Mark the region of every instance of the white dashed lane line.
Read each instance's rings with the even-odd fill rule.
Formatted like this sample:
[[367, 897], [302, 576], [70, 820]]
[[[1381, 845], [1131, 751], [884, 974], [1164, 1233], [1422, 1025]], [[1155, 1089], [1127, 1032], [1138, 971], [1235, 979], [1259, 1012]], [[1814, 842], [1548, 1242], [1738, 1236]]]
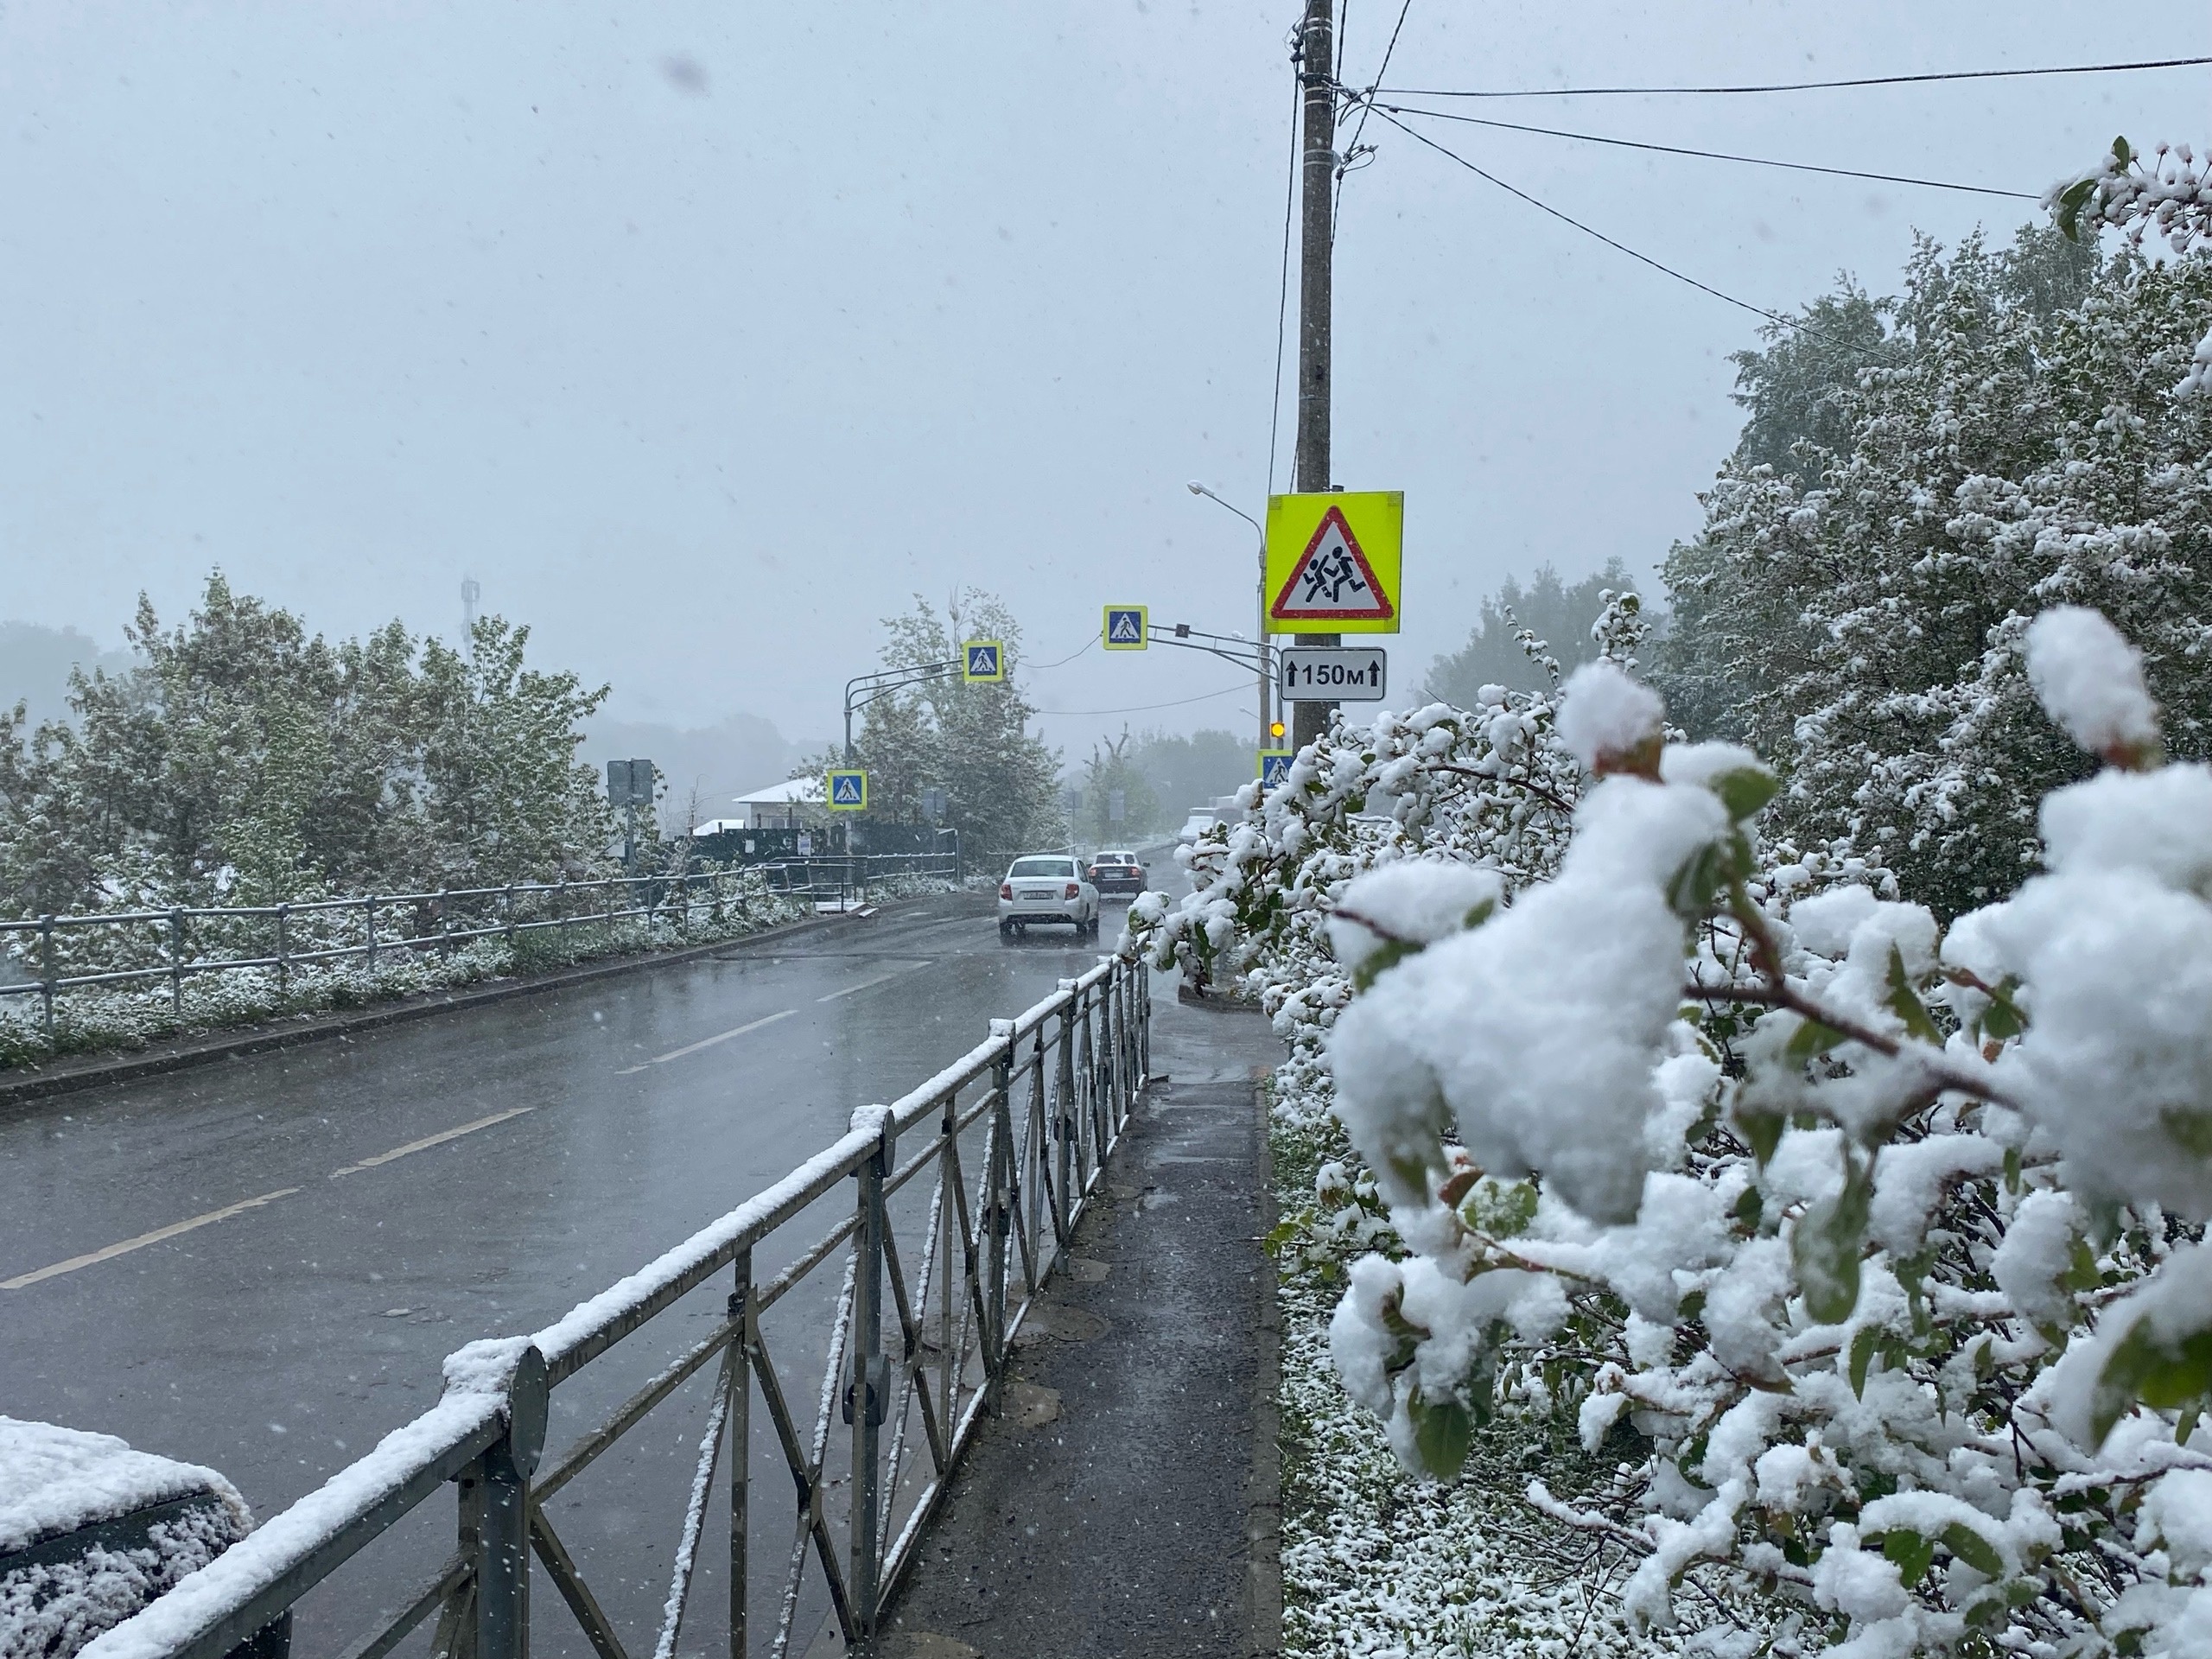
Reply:
[[815, 999], [817, 1003], [828, 1003], [886, 982], [921, 968], [931, 965], [930, 960], [925, 959], [907, 963], [887, 972]]
[[330, 1173], [330, 1179], [334, 1179], [385, 1165], [416, 1152], [442, 1144], [536, 1109], [527, 1106], [511, 1109], [405, 1144]]
[[[18, 1289], [135, 1251], [299, 1193], [303, 1188], [294, 1185], [260, 1195], [0, 1281], [0, 1291]], [[416, 1152], [446, 1143], [537, 1109], [519, 1106], [408, 1142], [329, 1173], [333, 1179], [381, 1166]]]
[[652, 1058], [638, 1065], [617, 1070], [616, 1075], [630, 1075], [645, 1071], [649, 1067], [690, 1055], [796, 1014], [797, 1009], [785, 1009]]
[[109, 1260], [288, 1197], [302, 1190], [294, 1186], [257, 1196], [109, 1246], [0, 1281], [0, 1290], [14, 1290]]

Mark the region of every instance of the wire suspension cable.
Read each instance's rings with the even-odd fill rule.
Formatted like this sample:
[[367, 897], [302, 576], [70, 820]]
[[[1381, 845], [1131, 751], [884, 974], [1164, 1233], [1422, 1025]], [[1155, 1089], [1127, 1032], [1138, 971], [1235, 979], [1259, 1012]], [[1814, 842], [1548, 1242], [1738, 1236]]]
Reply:
[[1783, 83], [1737, 85], [1564, 87], [1544, 89], [1428, 89], [1379, 87], [1376, 90], [1395, 95], [1478, 99], [1556, 97], [1756, 94], [1874, 86], [2145, 71], [2212, 65], [2212, 55], [2159, 60], [2037, 67], [1929, 73]]
[[1645, 265], [1732, 306], [1784, 327], [1826, 338], [1825, 334], [1801, 319], [1794, 319], [1732, 296], [1630, 247], [1510, 184], [1399, 120], [1380, 105], [1376, 114], [1419, 143], [1438, 152], [1502, 190]]
[[[1300, 104], [1303, 88], [1296, 74], [1293, 73], [1289, 156], [1287, 170], [1284, 219], [1279, 292], [1278, 316], [1267, 488], [1269, 496], [1274, 494], [1281, 407], [1281, 387], [1284, 359], [1284, 343], [1287, 323], [1287, 283], [1296, 181], [1298, 173]], [[1302, 42], [1293, 61], [1302, 58]]]
[[1438, 111], [1374, 102], [1371, 97], [1345, 87], [1348, 95], [1363, 99], [1377, 112], [1420, 117], [1496, 129], [1666, 154], [1762, 166], [1842, 177], [1885, 182], [2038, 202], [2040, 194], [1929, 179], [1803, 163], [1548, 128]]
[[[1338, 164], [1335, 182], [1335, 194], [1332, 210], [1331, 232], [1332, 248], [1340, 220], [1344, 181], [1351, 159], [1357, 156], [1369, 113], [1363, 98], [1360, 98], [1362, 107], [1358, 123]], [[1385, 75], [1409, 11], [1411, 0], [1402, 0], [1401, 12], [1386, 47], [1386, 50], [1368, 92], [1369, 97]]]

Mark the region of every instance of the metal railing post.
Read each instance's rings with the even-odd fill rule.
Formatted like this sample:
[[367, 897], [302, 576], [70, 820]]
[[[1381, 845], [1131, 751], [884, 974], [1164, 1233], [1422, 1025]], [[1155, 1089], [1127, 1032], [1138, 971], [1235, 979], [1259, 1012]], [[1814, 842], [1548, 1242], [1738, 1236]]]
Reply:
[[558, 912], [559, 937], [562, 954], [564, 958], [572, 954], [570, 917], [566, 903], [568, 880], [563, 874], [557, 883], [556, 888], [556, 902]]
[[990, 1154], [985, 1167], [984, 1214], [987, 1221], [985, 1293], [991, 1380], [995, 1382], [1005, 1362], [1007, 1246], [1014, 1219], [1008, 1169], [1013, 1154], [1009, 1096], [1013, 1063], [1012, 1022], [994, 1021], [994, 1028], [1004, 1023], [1007, 1027], [1006, 1050], [993, 1062], [992, 1085], [995, 1098], [990, 1136]]
[[882, 1293], [885, 1218], [883, 1184], [893, 1160], [891, 1115], [882, 1110], [878, 1145], [857, 1172], [857, 1211], [854, 1245], [859, 1266], [855, 1285], [845, 1415], [851, 1426], [850, 1589], [858, 1634], [864, 1639], [874, 1631], [879, 1597], [880, 1429], [887, 1414], [889, 1372], [882, 1345]]
[[505, 884], [503, 899], [504, 912], [504, 934], [505, 941], [512, 956], [516, 938], [514, 908], [514, 882], [511, 880]]
[[172, 1004], [173, 1016], [181, 1020], [182, 1015], [182, 999], [184, 937], [184, 912], [181, 906], [173, 906], [169, 912]]
[[436, 896], [439, 934], [442, 954], [449, 957], [451, 954], [451, 945], [449, 919], [449, 889], [442, 887]]
[[1055, 1159], [1058, 1233], [1063, 1249], [1071, 1241], [1073, 1204], [1072, 1180], [1087, 1180], [1079, 1152], [1080, 1122], [1074, 1108], [1072, 981], [1063, 980], [1060, 985], [1067, 998], [1060, 1011], [1054, 1090], [1052, 1133], [1056, 1144]]
[[481, 1493], [477, 1561], [476, 1659], [527, 1659], [529, 1649], [529, 1478], [536, 1469], [546, 1426], [550, 1386], [545, 1363], [534, 1346], [524, 1349], [509, 1385], [509, 1419], [505, 1433], [484, 1453], [479, 1464]]
[[54, 931], [55, 918], [51, 913], [40, 917], [41, 991], [43, 1007], [43, 1031], [46, 1042], [50, 1048], [54, 1039], [54, 1007], [56, 983], [54, 958]]
[[751, 1355], [758, 1337], [752, 1281], [752, 1253], [750, 1246], [740, 1249], [734, 1259], [734, 1287], [728, 1301], [728, 1314], [738, 1324], [727, 1371], [726, 1431], [729, 1458], [728, 1652], [731, 1659], [748, 1659], [749, 1500]]
[[365, 928], [365, 970], [373, 977], [377, 957], [376, 919], [377, 897], [372, 893], [363, 899]]
[[289, 904], [281, 902], [276, 907], [276, 954], [280, 1001], [289, 993]]

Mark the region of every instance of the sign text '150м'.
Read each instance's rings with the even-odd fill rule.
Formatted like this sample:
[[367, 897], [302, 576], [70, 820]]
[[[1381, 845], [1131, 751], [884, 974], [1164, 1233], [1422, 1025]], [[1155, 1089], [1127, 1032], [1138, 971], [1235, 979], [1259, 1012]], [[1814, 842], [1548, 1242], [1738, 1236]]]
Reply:
[[1382, 700], [1387, 692], [1387, 653], [1380, 647], [1284, 646], [1277, 649], [1280, 696], [1283, 702], [1363, 702]]
[[1400, 632], [1403, 492], [1286, 493], [1269, 497], [1266, 537], [1267, 624], [1270, 632], [1284, 634]]

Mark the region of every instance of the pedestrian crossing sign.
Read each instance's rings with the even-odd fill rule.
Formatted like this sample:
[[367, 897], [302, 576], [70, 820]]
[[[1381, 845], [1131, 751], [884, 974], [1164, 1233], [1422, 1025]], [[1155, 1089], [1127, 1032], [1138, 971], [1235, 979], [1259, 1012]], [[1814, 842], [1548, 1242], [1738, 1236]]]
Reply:
[[1142, 606], [1109, 606], [1103, 611], [1103, 645], [1106, 650], [1142, 650], [1147, 648], [1148, 607]]
[[1268, 619], [1271, 632], [1290, 633], [1399, 632], [1403, 492], [1329, 493], [1276, 495], [1269, 498], [1266, 547]]
[[1287, 782], [1295, 751], [1288, 749], [1262, 749], [1258, 751], [1259, 775], [1262, 793], [1270, 791]]
[[828, 804], [831, 810], [851, 811], [865, 810], [868, 805], [867, 772], [863, 770], [832, 770], [828, 772]]
[[969, 682], [995, 682], [1006, 679], [1005, 663], [1002, 641], [980, 640], [963, 642], [963, 679]]

